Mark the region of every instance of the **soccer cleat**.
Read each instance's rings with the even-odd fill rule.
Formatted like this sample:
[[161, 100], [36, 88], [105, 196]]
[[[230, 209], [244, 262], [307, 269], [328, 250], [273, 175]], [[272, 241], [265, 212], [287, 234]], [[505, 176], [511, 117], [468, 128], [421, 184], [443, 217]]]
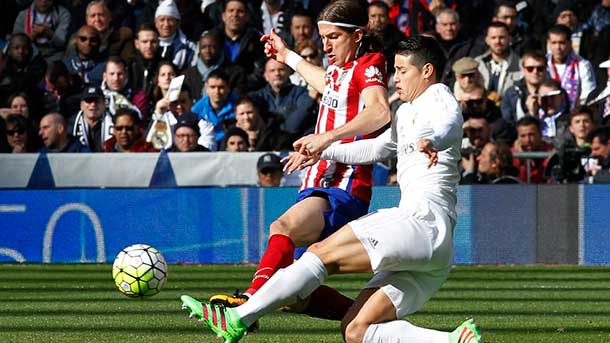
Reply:
[[459, 326], [452, 332], [449, 335], [449, 343], [484, 343], [483, 339], [479, 332], [477, 327], [474, 321], [474, 319], [470, 318]]
[[[240, 294], [237, 289], [233, 295], [220, 294], [214, 295], [209, 299], [211, 305], [220, 305], [231, 308], [239, 306], [243, 304], [248, 301], [249, 297], [243, 294]], [[256, 332], [259, 328], [259, 322], [258, 320], [248, 327], [248, 332]]]
[[206, 324], [209, 329], [216, 334], [218, 338], [223, 338], [226, 343], [237, 343], [247, 332], [247, 326], [241, 320], [234, 309], [210, 304], [203, 304], [195, 299], [187, 295], [182, 295], [180, 298], [185, 308], [193, 315]]

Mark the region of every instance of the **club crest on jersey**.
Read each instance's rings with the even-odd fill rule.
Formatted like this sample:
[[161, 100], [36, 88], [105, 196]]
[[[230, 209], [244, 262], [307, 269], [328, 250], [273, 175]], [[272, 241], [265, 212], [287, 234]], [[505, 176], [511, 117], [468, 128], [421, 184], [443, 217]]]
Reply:
[[383, 83], [383, 75], [379, 69], [375, 66], [370, 66], [365, 70], [364, 74], [366, 78], [366, 83], [373, 82], [378, 82]]

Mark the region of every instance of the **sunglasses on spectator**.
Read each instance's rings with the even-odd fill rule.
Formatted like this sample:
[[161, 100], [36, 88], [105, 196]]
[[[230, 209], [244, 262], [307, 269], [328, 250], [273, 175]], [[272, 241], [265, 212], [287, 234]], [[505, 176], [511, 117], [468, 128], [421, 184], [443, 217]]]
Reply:
[[468, 107], [475, 106], [480, 106], [484, 104], [485, 103], [485, 99], [469, 99], [471, 100], [466, 100], [465, 102]]
[[117, 131], [125, 131], [123, 130], [130, 131], [128, 132], [134, 131], [135, 127], [132, 125], [130, 126], [114, 126], [114, 130]]
[[301, 54], [301, 57], [305, 59], [313, 59], [318, 57], [318, 53], [314, 52], [313, 52], [309, 54]]
[[458, 75], [463, 78], [467, 78], [466, 77], [470, 78], [474, 78], [476, 75], [476, 73], [475, 72], [471, 73], [467, 73]]
[[102, 99], [98, 99], [97, 97], [93, 97], [91, 98], [87, 98], [82, 100], [87, 103], [92, 103], [96, 102]]
[[20, 135], [21, 135], [25, 134], [26, 130], [25, 128], [17, 128], [19, 129], [10, 130], [6, 130], [6, 134], [9, 136], [14, 136], [15, 134]]
[[525, 69], [530, 73], [535, 71], [540, 72], [544, 72], [546, 70], [546, 66], [524, 66]]
[[99, 38], [95, 37], [79, 36], [78, 39], [83, 43], [88, 41], [92, 43], [97, 43], [99, 42]]

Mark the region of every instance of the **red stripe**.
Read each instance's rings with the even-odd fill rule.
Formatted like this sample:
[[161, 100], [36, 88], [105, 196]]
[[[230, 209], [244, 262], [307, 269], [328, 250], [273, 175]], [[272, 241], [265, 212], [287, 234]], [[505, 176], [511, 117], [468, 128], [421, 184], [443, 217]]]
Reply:
[[218, 322], [217, 313], [216, 314], [216, 309], [213, 309], [212, 314], [212, 321], [214, 326], [217, 326]]
[[207, 306], [203, 306], [203, 317], [206, 319], [208, 319], [208, 315], [209, 317]]
[[465, 337], [464, 336], [468, 329], [466, 328], [468, 327], [464, 327], [458, 339], [458, 342], [463, 342], [463, 340], [461, 340]]
[[221, 318], [221, 326], [222, 330], [226, 330], [226, 319], [224, 311], [222, 311], [220, 312]]
[[32, 21], [31, 14], [31, 7], [28, 7], [26, 11], [25, 31], [26, 33], [26, 34], [30, 35], [32, 32], [32, 24], [31, 19]]

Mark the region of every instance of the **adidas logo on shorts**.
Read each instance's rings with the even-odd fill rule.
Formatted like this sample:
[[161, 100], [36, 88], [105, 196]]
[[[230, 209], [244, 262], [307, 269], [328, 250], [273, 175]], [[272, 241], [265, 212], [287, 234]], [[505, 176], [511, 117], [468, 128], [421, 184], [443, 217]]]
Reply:
[[376, 246], [377, 246], [379, 242], [375, 239], [370, 237], [368, 238], [367, 239], [370, 245], [374, 248], [376, 248]]

